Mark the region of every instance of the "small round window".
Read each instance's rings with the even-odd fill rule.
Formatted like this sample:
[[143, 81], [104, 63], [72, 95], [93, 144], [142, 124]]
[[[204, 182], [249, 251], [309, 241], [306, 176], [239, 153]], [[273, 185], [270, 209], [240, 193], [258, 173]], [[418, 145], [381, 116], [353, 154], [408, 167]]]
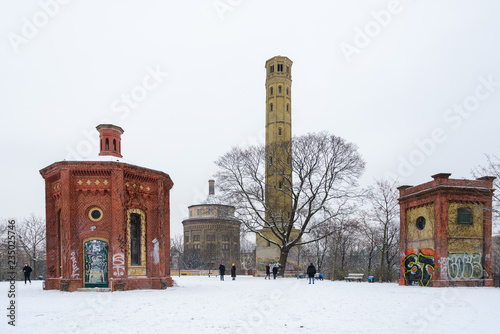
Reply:
[[416, 222], [416, 226], [418, 230], [423, 230], [425, 228], [426, 222], [425, 218], [422, 216], [421, 216], [417, 218]]
[[103, 216], [103, 213], [101, 209], [96, 207], [94, 207], [89, 210], [88, 216], [91, 221], [96, 222], [101, 220]]

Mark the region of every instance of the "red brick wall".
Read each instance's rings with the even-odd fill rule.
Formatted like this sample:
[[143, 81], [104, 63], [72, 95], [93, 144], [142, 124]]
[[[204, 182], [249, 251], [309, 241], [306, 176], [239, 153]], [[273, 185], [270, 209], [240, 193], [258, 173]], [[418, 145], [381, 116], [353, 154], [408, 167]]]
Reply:
[[[108, 272], [109, 282], [121, 282], [122, 289], [153, 288], [161, 288], [171, 284], [170, 271], [170, 219], [169, 192], [173, 184], [169, 176], [161, 172], [117, 162], [68, 162], [64, 161], [53, 164], [40, 171], [45, 180], [46, 190], [47, 254], [47, 272], [46, 289], [68, 288], [69, 292], [84, 286], [83, 240], [87, 238], [105, 238], [108, 242]], [[131, 208], [138, 208], [146, 213], [146, 277], [129, 277], [127, 270], [127, 211]], [[102, 219], [96, 223], [88, 217], [88, 210], [94, 206], [100, 208], [103, 213]], [[117, 261], [112, 257], [119, 253], [123, 254], [123, 261]], [[154, 254], [155, 238], [159, 252], [158, 257]], [[59, 227], [58, 212], [60, 212], [62, 230]], [[124, 262], [125, 269], [117, 270]], [[114, 275], [120, 272], [124, 275]], [[62, 271], [59, 267], [62, 262]]]
[[[440, 278], [439, 274], [443, 269], [448, 271], [448, 205], [453, 202], [474, 203], [480, 203], [483, 208], [483, 252], [481, 265], [486, 272], [491, 274], [491, 251], [492, 219], [491, 215], [493, 188], [493, 178], [486, 177], [475, 180], [465, 180], [449, 179], [450, 174], [438, 174], [433, 176], [434, 180], [414, 187], [406, 186], [400, 187], [400, 240], [401, 266], [400, 285], [408, 284], [405, 275], [406, 268], [404, 262], [410, 254], [418, 255], [421, 251], [422, 255], [435, 257], [433, 266], [428, 268], [431, 278], [428, 286], [446, 286], [450, 285], [467, 286], [492, 286], [491, 278], [472, 280], [449, 280]], [[409, 209], [423, 206], [434, 203], [434, 232], [433, 239], [435, 247], [431, 249], [417, 250], [413, 249], [409, 250], [407, 246], [407, 213]], [[420, 267], [424, 267], [425, 263], [419, 263]], [[440, 262], [443, 258], [447, 263]]]

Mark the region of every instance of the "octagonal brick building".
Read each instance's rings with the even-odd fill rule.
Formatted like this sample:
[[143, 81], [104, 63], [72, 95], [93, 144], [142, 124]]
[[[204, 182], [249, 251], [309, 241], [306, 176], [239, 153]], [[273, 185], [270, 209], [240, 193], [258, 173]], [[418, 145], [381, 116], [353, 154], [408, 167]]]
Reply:
[[65, 291], [74, 291], [80, 288], [108, 288], [112, 290], [153, 289], [162, 289], [172, 285], [170, 273], [170, 222], [169, 193], [173, 183], [169, 175], [162, 172], [137, 166], [123, 161], [121, 153], [121, 136], [124, 130], [112, 124], [102, 124], [97, 126], [100, 136], [100, 154], [94, 161], [62, 161], [54, 163], [40, 171], [45, 181], [46, 213], [47, 275], [45, 285], [46, 289], [59, 289]]
[[493, 286], [492, 271], [492, 200], [494, 191], [493, 184], [494, 177], [486, 176], [475, 180], [451, 179], [449, 173], [442, 173], [431, 176], [435, 180], [415, 186], [402, 186], [398, 188], [400, 193], [400, 254], [401, 266], [399, 285], [415, 285], [441, 287], [446, 286]]

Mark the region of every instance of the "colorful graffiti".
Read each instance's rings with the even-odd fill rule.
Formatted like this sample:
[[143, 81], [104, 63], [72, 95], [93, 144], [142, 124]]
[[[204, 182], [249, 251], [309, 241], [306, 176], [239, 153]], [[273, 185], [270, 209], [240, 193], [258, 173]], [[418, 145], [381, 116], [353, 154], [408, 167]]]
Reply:
[[85, 287], [107, 286], [108, 282], [108, 264], [107, 260], [108, 256], [108, 246], [107, 242], [100, 240], [90, 240], [84, 243], [85, 265]]
[[418, 284], [422, 286], [427, 286], [432, 278], [434, 274], [434, 270], [435, 262], [434, 257], [430, 255], [425, 255], [420, 252], [417, 254], [410, 254], [405, 257], [403, 262], [404, 268], [404, 279], [412, 284]]

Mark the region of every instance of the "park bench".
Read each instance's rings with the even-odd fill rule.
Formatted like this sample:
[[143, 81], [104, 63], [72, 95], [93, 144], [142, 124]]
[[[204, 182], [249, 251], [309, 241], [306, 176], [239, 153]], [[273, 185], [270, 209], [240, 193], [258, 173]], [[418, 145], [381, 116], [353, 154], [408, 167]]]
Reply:
[[344, 277], [345, 280], [349, 281], [353, 281], [353, 280], [361, 282], [363, 279], [364, 274], [362, 273], [349, 273], [347, 277]]

